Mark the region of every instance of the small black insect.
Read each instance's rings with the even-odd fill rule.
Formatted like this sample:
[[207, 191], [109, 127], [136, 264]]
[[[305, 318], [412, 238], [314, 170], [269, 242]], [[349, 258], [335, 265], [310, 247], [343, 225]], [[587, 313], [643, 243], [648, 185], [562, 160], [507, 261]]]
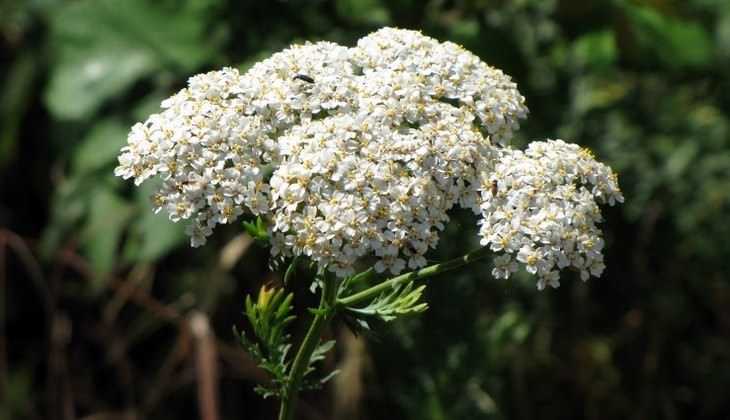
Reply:
[[493, 180], [492, 182], [491, 189], [492, 196], [496, 196], [498, 193], [498, 182], [497, 180]]
[[294, 76], [294, 79], [298, 79], [309, 83], [313, 83], [315, 82], [313, 78], [307, 75], [303, 74], [298, 74]]
[[418, 250], [415, 246], [411, 241], [405, 241], [405, 246], [407, 249], [411, 254], [412, 255], [416, 255], [418, 254]]

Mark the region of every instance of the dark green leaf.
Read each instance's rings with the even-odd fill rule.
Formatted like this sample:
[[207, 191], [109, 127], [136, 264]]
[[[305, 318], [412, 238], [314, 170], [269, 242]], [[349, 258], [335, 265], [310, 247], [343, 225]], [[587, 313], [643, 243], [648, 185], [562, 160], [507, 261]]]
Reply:
[[180, 2], [172, 9], [170, 4], [140, 0], [82, 0], [63, 3], [53, 15], [51, 31], [55, 43], [56, 65], [53, 70], [45, 96], [46, 103], [54, 115], [61, 119], [80, 119], [90, 117], [106, 101], [117, 96], [140, 78], [165, 70], [173, 70], [183, 74], [192, 72], [213, 56], [215, 49], [208, 45], [204, 34], [209, 12], [204, 8], [197, 8], [193, 0]]
[[712, 45], [710, 36], [707, 31], [700, 23], [668, 16], [655, 7], [639, 5], [634, 2], [622, 1], [620, 3], [627, 13], [633, 25], [633, 29], [643, 52], [659, 58], [666, 66], [674, 68], [703, 66], [708, 64], [712, 57]]
[[[117, 221], [124, 219], [123, 215], [128, 213], [128, 204], [114, 193], [104, 188], [99, 188], [95, 191], [89, 192], [90, 197], [93, 197], [89, 209], [87, 226], [83, 236], [83, 248], [97, 276], [97, 281], [101, 281], [111, 270], [116, 260], [117, 249], [124, 226]], [[102, 285], [97, 282], [97, 287]]]
[[122, 123], [115, 119], [108, 119], [104, 120], [99, 120], [80, 145], [74, 155], [73, 168], [78, 175], [88, 174], [103, 168], [105, 169], [116, 166], [117, 160], [120, 150], [126, 143], [126, 138], [129, 128], [126, 123]]

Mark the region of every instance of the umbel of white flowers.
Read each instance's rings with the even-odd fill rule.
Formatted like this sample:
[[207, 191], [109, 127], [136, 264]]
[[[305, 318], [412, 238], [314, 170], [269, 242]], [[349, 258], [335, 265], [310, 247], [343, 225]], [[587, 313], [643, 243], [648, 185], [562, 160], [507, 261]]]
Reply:
[[191, 77], [187, 87], [161, 103], [164, 110], [133, 126], [114, 174], [139, 184], [154, 176], [162, 181], [152, 199], [156, 211], [165, 210], [172, 221], [187, 220], [191, 246], [202, 246], [217, 224], [231, 223], [243, 214], [266, 217], [274, 255], [305, 256], [342, 277], [353, 273], [355, 261], [365, 256], [375, 259], [375, 270], [397, 274], [407, 267], [414, 269], [426, 265], [425, 253], [436, 246], [449, 210], [456, 204], [479, 215], [481, 243], [496, 251], [494, 277], [507, 278], [517, 270], [518, 262], [538, 277], [538, 288], [558, 285], [558, 270], [570, 266], [580, 271], [582, 279], [602, 274], [603, 266], [601, 231], [595, 225], [602, 219], [597, 203], [623, 202], [615, 174], [586, 150], [559, 140], [531, 143], [525, 152], [509, 148], [509, 141], [527, 112], [523, 97], [509, 77], [453, 42], [439, 42], [416, 31], [384, 28], [365, 37], [353, 48], [322, 42], [294, 45], [253, 66], [243, 76], [233, 67]]

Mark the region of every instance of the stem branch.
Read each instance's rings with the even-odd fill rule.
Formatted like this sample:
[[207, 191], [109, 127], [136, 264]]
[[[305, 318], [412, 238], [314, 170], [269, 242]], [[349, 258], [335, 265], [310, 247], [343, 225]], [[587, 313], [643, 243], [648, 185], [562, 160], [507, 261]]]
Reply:
[[424, 278], [447, 271], [453, 270], [468, 264], [485, 258], [492, 254], [491, 250], [487, 247], [483, 247], [463, 256], [407, 273], [391, 278], [362, 291], [346, 297], [336, 300], [335, 305], [337, 309], [345, 307], [350, 307], [364, 301], [367, 301], [377, 296], [382, 292], [408, 282]]
[[486, 258], [491, 252], [488, 247], [483, 247], [466, 255], [391, 278], [362, 291], [341, 299], [336, 298], [337, 294], [336, 279], [327, 273], [323, 277], [321, 299], [314, 318], [293, 362], [287, 385], [287, 392], [281, 402], [278, 420], [293, 420], [300, 388], [313, 353], [317, 347], [322, 333], [336, 309], [352, 306], [375, 297], [384, 291], [405, 283], [455, 269], [476, 261]]
[[323, 277], [321, 299], [314, 318], [305, 337], [300, 346], [292, 366], [287, 385], [287, 392], [281, 402], [278, 420], [293, 420], [298, 399], [298, 396], [306, 370], [309, 365], [312, 355], [318, 345], [322, 332], [332, 317], [334, 304], [336, 295], [336, 280], [327, 272]]

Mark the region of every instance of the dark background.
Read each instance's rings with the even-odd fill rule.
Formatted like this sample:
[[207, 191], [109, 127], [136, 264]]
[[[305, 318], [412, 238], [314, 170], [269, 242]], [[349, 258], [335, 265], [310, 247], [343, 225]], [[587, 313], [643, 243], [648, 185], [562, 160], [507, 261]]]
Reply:
[[[183, 87], [188, 76], [229, 65], [243, 69], [292, 43], [323, 39], [348, 45], [383, 25], [417, 29], [437, 39], [455, 41], [514, 77], [532, 112], [513, 142], [520, 148], [532, 139], [561, 138], [584, 145], [617, 171], [627, 202], [604, 212], [607, 269], [602, 278], [582, 283], [575, 273], [564, 273], [561, 288], [538, 293], [529, 275], [505, 281], [492, 280], [487, 262], [430, 280], [425, 299], [431, 307], [424, 315], [377, 326], [380, 343], [353, 339], [338, 322], [326, 334], [341, 339], [325, 366], [344, 368], [333, 387], [304, 394], [299, 418], [522, 419], [542, 418], [627, 419], [723, 419], [730, 411], [730, 141], [730, 3], [725, 0], [431, 0], [245, 1], [231, 0], [3, 0], [0, 5], [0, 419], [199, 419], [197, 385], [205, 373], [194, 368], [205, 348], [188, 327], [191, 314], [202, 314], [213, 330], [219, 376], [216, 398], [221, 419], [275, 418], [276, 402], [255, 397], [251, 388], [265, 377], [235, 345], [230, 326], [243, 326], [243, 297], [281, 274], [266, 272], [267, 251], [250, 245], [238, 224], [218, 230], [206, 247], [190, 250], [182, 227], [150, 212], [148, 187], [137, 189], [112, 175], [130, 126], [158, 109], [161, 100]], [[478, 246], [474, 217], [456, 212], [432, 260], [459, 255]], [[313, 300], [304, 277], [294, 281], [298, 319], [292, 333], [299, 338]]]

